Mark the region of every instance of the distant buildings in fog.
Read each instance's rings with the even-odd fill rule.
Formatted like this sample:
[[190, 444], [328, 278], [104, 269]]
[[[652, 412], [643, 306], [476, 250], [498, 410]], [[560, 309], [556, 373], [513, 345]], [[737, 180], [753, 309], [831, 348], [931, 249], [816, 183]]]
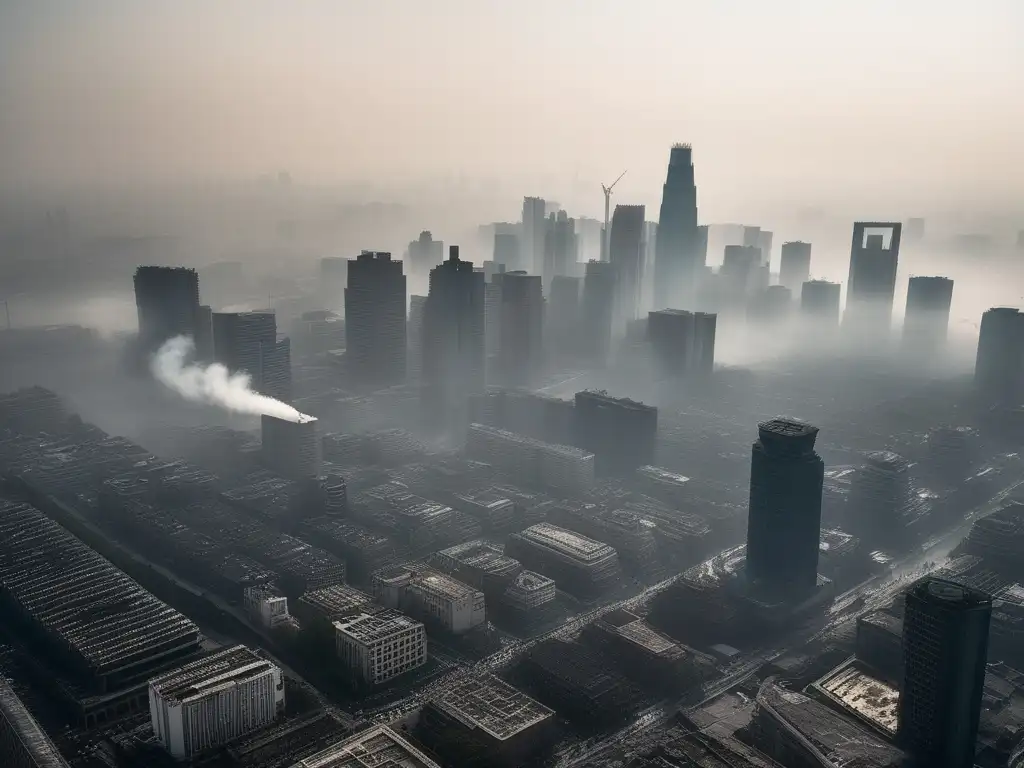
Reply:
[[910, 350], [917, 352], [933, 352], [946, 340], [948, 328], [954, 280], [938, 276], [914, 276], [909, 279], [903, 330], [903, 340]]
[[902, 224], [887, 222], [858, 222], [854, 224], [847, 291], [847, 303], [843, 322], [860, 331], [879, 334], [888, 333], [891, 321], [902, 229]]
[[788, 288], [796, 295], [800, 292], [802, 284], [810, 279], [811, 247], [810, 243], [799, 241], [791, 241], [783, 244], [781, 248], [781, 256], [779, 276], [779, 283]]

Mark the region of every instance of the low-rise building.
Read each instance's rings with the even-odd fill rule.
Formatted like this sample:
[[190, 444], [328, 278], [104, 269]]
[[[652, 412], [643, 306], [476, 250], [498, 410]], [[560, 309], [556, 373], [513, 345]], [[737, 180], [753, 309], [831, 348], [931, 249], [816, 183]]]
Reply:
[[412, 564], [385, 569], [374, 576], [373, 583], [374, 597], [385, 606], [401, 610], [421, 620], [454, 634], [461, 634], [481, 625], [486, 621], [485, 598], [482, 592], [467, 585], [450, 576], [420, 564]]
[[616, 581], [620, 574], [617, 551], [611, 546], [566, 529], [547, 523], [540, 523], [510, 536], [506, 545], [506, 554], [518, 560], [526, 567], [540, 572], [556, 580], [563, 589], [584, 596], [599, 594]]
[[359, 733], [295, 763], [291, 768], [360, 768], [372, 766], [382, 768], [440, 768], [440, 766], [387, 726], [376, 726]]
[[243, 601], [246, 609], [250, 616], [262, 626], [269, 629], [276, 627], [288, 621], [289, 613], [287, 598], [274, 588], [268, 585], [260, 585], [245, 588], [243, 592]]

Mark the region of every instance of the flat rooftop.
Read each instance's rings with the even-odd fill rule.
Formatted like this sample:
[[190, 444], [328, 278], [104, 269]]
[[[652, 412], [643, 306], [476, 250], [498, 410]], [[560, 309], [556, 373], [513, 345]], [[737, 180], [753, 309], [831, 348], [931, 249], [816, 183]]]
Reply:
[[346, 585], [335, 585], [307, 592], [300, 597], [299, 601], [307, 605], [326, 617], [340, 616], [355, 611], [372, 603], [372, 598], [367, 594], [353, 587]]
[[870, 725], [888, 736], [894, 736], [897, 728], [897, 708], [899, 693], [897, 688], [875, 677], [855, 660], [851, 659], [813, 684], [812, 687], [850, 714]]
[[497, 740], [503, 741], [554, 717], [554, 712], [493, 675], [485, 675], [459, 681], [445, 687], [443, 693], [430, 702], [434, 707], [464, 724], [468, 728], [479, 728]]
[[539, 591], [554, 585], [554, 580], [541, 574], [532, 571], [522, 570], [515, 578], [510, 588], [522, 592], [532, 592]]
[[450, 558], [461, 566], [477, 570], [484, 573], [498, 574], [509, 573], [520, 566], [518, 561], [503, 554], [498, 547], [482, 540], [474, 540], [439, 551], [438, 555], [443, 558]]
[[41, 512], [27, 505], [0, 501], [0, 587], [39, 625], [56, 636], [98, 673], [139, 662], [149, 650], [198, 639], [199, 629], [187, 618], [159, 600], [114, 566]]
[[231, 684], [252, 678], [274, 669], [275, 665], [259, 656], [247, 647], [239, 645], [190, 663], [150, 681], [150, 687], [168, 702], [178, 702], [182, 703], [201, 698]]
[[291, 768], [441, 768], [434, 762], [387, 726], [376, 726], [353, 736], [309, 757], [295, 763]]
[[472, 598], [475, 595], [479, 594], [479, 591], [448, 575], [429, 569], [424, 569], [415, 575], [410, 587], [419, 588], [425, 592], [431, 593], [444, 599], [454, 601]]
[[651, 465], [645, 465], [636, 470], [637, 474], [663, 483], [682, 486], [690, 482], [690, 478], [663, 468]]
[[367, 644], [400, 632], [416, 629], [423, 630], [423, 625], [409, 617], [397, 611], [391, 610], [385, 610], [373, 614], [363, 613], [358, 615], [333, 622], [335, 629], [340, 632], [358, 642]]
[[654, 629], [641, 618], [624, 610], [615, 610], [603, 617], [602, 623], [607, 629], [651, 654], [657, 656], [681, 655], [681, 648], [677, 643]]
[[581, 561], [594, 561], [615, 553], [614, 549], [608, 545], [563, 528], [547, 523], [541, 523], [529, 527], [520, 534], [526, 540], [540, 545]]

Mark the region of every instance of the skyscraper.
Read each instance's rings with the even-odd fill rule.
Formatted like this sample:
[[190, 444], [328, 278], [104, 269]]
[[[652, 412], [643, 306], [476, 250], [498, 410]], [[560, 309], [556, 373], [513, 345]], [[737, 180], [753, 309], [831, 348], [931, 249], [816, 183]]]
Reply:
[[498, 354], [498, 366], [503, 382], [509, 386], [531, 386], [540, 371], [543, 359], [543, 326], [544, 302], [541, 277], [520, 271], [504, 273], [501, 279], [501, 305], [500, 338]]
[[809, 280], [811, 255], [811, 244], [800, 241], [790, 241], [783, 244], [781, 248], [781, 256], [779, 278], [779, 283], [790, 289], [794, 296], [800, 294], [803, 283]]
[[1021, 394], [1024, 375], [1024, 314], [1014, 308], [1001, 307], [991, 309], [983, 314], [980, 329], [975, 371], [975, 387], [982, 398], [993, 404], [1014, 404]]
[[213, 357], [232, 373], [243, 372], [249, 374], [252, 388], [263, 394], [286, 402], [291, 399], [291, 374], [290, 341], [286, 339], [277, 340], [276, 315], [271, 310], [233, 313], [212, 313]]
[[556, 276], [552, 282], [548, 301], [545, 308], [545, 325], [548, 342], [555, 355], [560, 357], [574, 354], [579, 340], [580, 324], [580, 298], [582, 279], [578, 277]]
[[903, 340], [911, 351], [923, 353], [931, 351], [946, 341], [954, 281], [945, 277], [913, 276], [909, 280], [903, 331]]
[[647, 335], [658, 371], [661, 375], [673, 378], [679, 377], [686, 373], [690, 362], [694, 340], [694, 315], [690, 312], [677, 309], [665, 309], [648, 313], [647, 326]]
[[430, 231], [422, 231], [417, 240], [410, 242], [408, 248], [408, 263], [405, 269], [410, 291], [427, 291], [430, 270], [443, 261], [443, 243], [438, 240], [434, 240]]
[[[890, 327], [902, 228], [900, 223], [858, 222], [854, 225], [848, 283], [847, 304], [843, 321], [858, 330], [875, 334], [888, 333]], [[887, 248], [885, 241], [886, 232], [891, 237]]]
[[841, 295], [841, 284], [822, 280], [811, 280], [803, 283], [801, 287], [800, 298], [800, 311], [804, 318], [815, 323], [825, 323], [829, 326], [837, 326], [839, 322]]
[[514, 232], [500, 231], [496, 230], [494, 235], [493, 254], [493, 261], [504, 266], [506, 271], [515, 270], [519, 268], [522, 262], [522, 246], [520, 236]]
[[672, 147], [660, 211], [655, 263], [655, 309], [677, 306], [692, 293], [692, 283], [699, 268], [703, 266], [697, 219], [697, 203], [691, 145], [677, 144]]
[[424, 314], [427, 297], [413, 294], [410, 298], [407, 325], [407, 376], [409, 381], [419, 383], [422, 375]]
[[570, 275], [576, 260], [576, 245], [575, 222], [562, 210], [555, 214], [550, 214], [547, 220], [545, 230], [543, 272], [543, 287], [546, 296], [550, 291], [552, 279], [556, 276]]
[[609, 244], [610, 261], [615, 268], [616, 276], [616, 311], [615, 332], [624, 329], [627, 323], [638, 319], [642, 284], [642, 274], [644, 257], [642, 248], [644, 229], [645, 209], [644, 205], [616, 205], [611, 221], [611, 232]]
[[407, 337], [406, 316], [406, 277], [403, 273], [403, 263], [391, 259], [391, 254], [365, 251], [348, 263], [348, 286], [345, 291], [346, 350], [345, 359], [355, 379], [362, 383], [376, 387], [387, 387], [405, 382]]
[[616, 280], [615, 266], [610, 263], [592, 260], [586, 264], [583, 288], [582, 315], [580, 338], [580, 347], [584, 355], [597, 365], [604, 365], [607, 361], [611, 346], [612, 331], [615, 308]]
[[196, 270], [180, 267], [140, 266], [134, 274], [134, 286], [138, 318], [139, 338], [142, 349], [147, 352], [154, 352], [168, 339], [181, 335], [195, 338], [200, 310], [198, 274]]
[[904, 677], [897, 708], [897, 740], [920, 764], [940, 768], [972, 768], [975, 764], [976, 744], [985, 676], [992, 603], [991, 597], [977, 590], [944, 579], [926, 578], [906, 594], [903, 630]]
[[520, 262], [519, 266], [507, 265], [511, 269], [521, 269], [533, 274], [541, 274], [543, 266], [545, 232], [547, 219], [545, 199], [533, 197], [525, 197], [523, 202], [522, 221], [522, 237], [520, 243]]
[[472, 263], [460, 260], [458, 246], [449, 246], [449, 259], [430, 272], [430, 290], [424, 310], [423, 375], [424, 379], [423, 398], [426, 416], [442, 426], [463, 431], [468, 414], [468, 398], [483, 391], [485, 383], [484, 292], [484, 274], [474, 271]]
[[785, 418], [775, 418], [758, 425], [759, 437], [752, 448], [746, 561], [746, 576], [752, 592], [772, 598], [798, 599], [812, 592], [817, 583], [824, 463], [814, 449], [818, 429], [808, 424]]

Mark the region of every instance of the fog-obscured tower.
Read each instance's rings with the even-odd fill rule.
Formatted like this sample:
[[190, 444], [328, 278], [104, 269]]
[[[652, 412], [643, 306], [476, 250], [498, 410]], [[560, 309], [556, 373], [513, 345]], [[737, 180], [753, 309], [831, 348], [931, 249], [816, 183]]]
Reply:
[[198, 273], [193, 269], [181, 267], [140, 266], [134, 274], [134, 286], [138, 318], [139, 338], [142, 349], [147, 352], [154, 352], [168, 339], [181, 335], [195, 338], [200, 308]]
[[233, 313], [212, 313], [213, 357], [232, 373], [244, 372], [249, 375], [252, 388], [265, 395], [287, 402], [291, 399], [291, 365], [290, 342], [287, 338], [278, 340], [275, 313], [270, 310]]
[[582, 314], [580, 338], [581, 353], [599, 365], [604, 365], [607, 361], [611, 346], [616, 288], [616, 276], [615, 267], [611, 263], [592, 260], [587, 263], [583, 287]]
[[521, 237], [517, 232], [496, 230], [494, 234], [493, 251], [493, 261], [504, 266], [504, 271], [513, 271], [521, 268], [523, 263]]
[[655, 310], [679, 305], [679, 301], [692, 295], [694, 280], [698, 269], [704, 266], [700, 244], [696, 190], [691, 144], [677, 144], [672, 147], [659, 215], [655, 262]]
[[645, 209], [644, 205], [616, 205], [611, 221], [611, 231], [609, 245], [610, 261], [616, 270], [616, 323], [619, 329], [638, 318], [643, 276], [643, 242]]
[[408, 244], [408, 263], [404, 269], [409, 283], [408, 288], [414, 291], [427, 291], [430, 270], [441, 263], [444, 257], [442, 241], [434, 240], [431, 231], [422, 231], [417, 239]]
[[406, 282], [402, 262], [391, 259], [391, 253], [379, 253], [364, 251], [348, 263], [348, 276], [345, 300], [346, 363], [354, 378], [364, 384], [376, 387], [385, 387], [404, 383], [406, 376], [407, 327], [406, 322]]
[[840, 318], [841, 302], [841, 284], [822, 280], [811, 280], [803, 283], [800, 292], [800, 312], [804, 319], [816, 323], [824, 323], [828, 326], [837, 326]]
[[1021, 394], [1024, 375], [1024, 314], [1015, 308], [1001, 307], [990, 309], [983, 314], [981, 321], [975, 368], [975, 387], [979, 395], [987, 402], [993, 404], [1015, 404]]
[[938, 768], [974, 768], [977, 738], [985, 676], [992, 603], [990, 595], [954, 582], [936, 578], [926, 578], [906, 594], [903, 629], [904, 678], [897, 707], [897, 740], [920, 765]]
[[543, 266], [544, 244], [547, 216], [545, 199], [536, 197], [525, 197], [523, 202], [522, 219], [522, 235], [520, 243], [520, 263], [517, 267], [508, 266], [515, 269], [522, 269], [532, 274], [541, 274]]
[[746, 561], [746, 575], [752, 590], [772, 597], [799, 598], [814, 591], [817, 582], [824, 462], [814, 449], [818, 428], [787, 418], [776, 418], [758, 425], [759, 436], [752, 449]]
[[945, 277], [913, 276], [909, 280], [903, 331], [903, 340], [913, 352], [930, 352], [945, 342], [947, 336], [954, 281]]
[[[902, 228], [902, 223], [870, 222], [858, 222], [854, 225], [848, 283], [847, 303], [843, 321], [845, 325], [849, 324], [855, 331], [863, 331], [871, 334], [888, 333], [891, 321]], [[889, 242], [887, 247], [884, 236], [889, 233]]]
[[802, 285], [809, 280], [811, 256], [811, 243], [799, 241], [790, 241], [783, 244], [781, 248], [781, 256], [779, 278], [779, 283], [790, 289], [794, 296], [800, 295]]
[[320, 282], [318, 290], [324, 308], [336, 311], [342, 308], [344, 300], [344, 292], [347, 282], [348, 259], [341, 257], [325, 257], [320, 260], [319, 278]]
[[546, 296], [550, 291], [552, 279], [557, 276], [571, 275], [575, 263], [577, 246], [574, 220], [568, 217], [563, 209], [554, 214], [550, 214], [546, 222], [544, 240], [543, 278], [543, 287]]
[[541, 277], [517, 271], [504, 273], [501, 277], [501, 310], [498, 357], [498, 366], [503, 382], [510, 386], [530, 386], [539, 374], [543, 360], [543, 330], [544, 302]]
[[575, 346], [579, 343], [581, 306], [580, 296], [583, 280], [578, 277], [556, 276], [552, 281], [549, 297], [545, 309], [545, 334], [550, 348], [557, 357], [574, 356], [578, 351]]

